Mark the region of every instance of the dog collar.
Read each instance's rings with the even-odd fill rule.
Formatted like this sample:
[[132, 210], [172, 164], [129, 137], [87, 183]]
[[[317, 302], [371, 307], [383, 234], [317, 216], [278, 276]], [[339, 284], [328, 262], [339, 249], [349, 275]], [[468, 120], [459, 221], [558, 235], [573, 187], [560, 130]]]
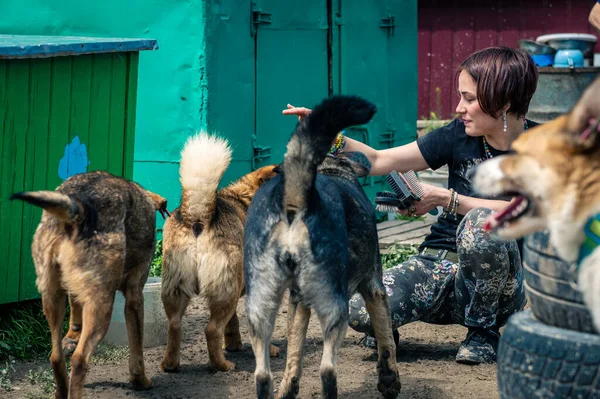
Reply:
[[585, 240], [580, 246], [578, 260], [577, 264], [580, 266], [583, 260], [591, 254], [600, 244], [600, 213], [599, 213], [589, 219], [588, 220], [584, 228]]

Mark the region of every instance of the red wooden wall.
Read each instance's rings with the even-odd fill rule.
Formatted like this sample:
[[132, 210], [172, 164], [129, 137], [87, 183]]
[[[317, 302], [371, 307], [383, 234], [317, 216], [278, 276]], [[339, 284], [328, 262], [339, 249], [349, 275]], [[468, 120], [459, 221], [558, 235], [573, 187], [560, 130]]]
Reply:
[[457, 65], [471, 53], [476, 50], [495, 45], [518, 47], [518, 40], [522, 38], [533, 39], [542, 34], [557, 33], [596, 33], [588, 21], [588, 15], [595, 2], [593, 0], [418, 0], [418, 20], [419, 40], [418, 44], [419, 88], [418, 117], [428, 116], [432, 111], [444, 118], [451, 118], [459, 98], [456, 94], [455, 73]]

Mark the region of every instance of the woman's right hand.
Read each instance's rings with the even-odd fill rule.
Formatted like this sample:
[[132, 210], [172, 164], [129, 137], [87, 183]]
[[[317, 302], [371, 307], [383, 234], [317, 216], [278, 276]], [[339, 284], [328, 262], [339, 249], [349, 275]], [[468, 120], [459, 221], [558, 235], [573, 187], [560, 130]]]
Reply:
[[295, 107], [290, 104], [287, 104], [287, 109], [282, 110], [282, 114], [287, 115], [295, 115], [297, 116], [299, 121], [300, 121], [306, 116], [312, 112], [312, 110], [304, 107]]

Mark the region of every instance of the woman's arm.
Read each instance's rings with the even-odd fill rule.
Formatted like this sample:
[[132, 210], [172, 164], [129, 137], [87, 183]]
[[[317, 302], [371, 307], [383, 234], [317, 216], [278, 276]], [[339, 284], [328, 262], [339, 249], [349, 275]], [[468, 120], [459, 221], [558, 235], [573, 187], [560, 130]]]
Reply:
[[[421, 183], [424, 190], [424, 194], [421, 201], [415, 203], [416, 211], [416, 215], [422, 215], [439, 206], [447, 208], [450, 201], [451, 193], [448, 189], [424, 183]], [[497, 212], [503, 210], [509, 203], [509, 201], [499, 200], [491, 200], [472, 197], [459, 194], [458, 196], [459, 206], [457, 212], [459, 214], [464, 215], [472, 209], [481, 207], [490, 209]], [[403, 214], [407, 214], [408, 210], [398, 211]]]
[[363, 143], [353, 139], [346, 137], [346, 144], [343, 151], [350, 152], [355, 151], [364, 153], [371, 163], [370, 175], [383, 175], [388, 174], [393, 170], [403, 173], [413, 169], [416, 172], [429, 168], [416, 142], [413, 142], [402, 146], [381, 150], [376, 150]]
[[[411, 169], [417, 172], [429, 168], [416, 142], [411, 143], [403, 146], [382, 150], [377, 150], [363, 143], [345, 136], [346, 143], [343, 151], [350, 152], [354, 151], [363, 153], [369, 160], [371, 164], [370, 175], [383, 175], [388, 174], [393, 170], [404, 173]], [[288, 104], [286, 109], [281, 112], [285, 115], [295, 115], [300, 120], [312, 112], [311, 110], [305, 107], [295, 107], [290, 104]]]

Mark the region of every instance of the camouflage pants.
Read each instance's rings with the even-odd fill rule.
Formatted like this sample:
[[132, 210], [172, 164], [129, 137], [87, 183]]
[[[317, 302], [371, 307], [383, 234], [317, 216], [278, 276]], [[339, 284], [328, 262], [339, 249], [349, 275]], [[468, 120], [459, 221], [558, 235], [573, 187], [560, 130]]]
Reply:
[[[491, 236], [482, 229], [483, 221], [492, 211], [478, 207], [467, 213], [457, 229], [458, 264], [429, 255], [415, 255], [403, 263], [384, 271], [383, 280], [389, 298], [393, 328], [418, 320], [436, 324], [461, 324], [467, 326], [488, 328], [494, 326], [500, 327], [505, 324], [509, 316], [523, 308], [526, 302], [523, 286], [522, 268], [517, 241], [503, 241]], [[357, 294], [350, 299], [350, 326], [358, 332], [372, 333], [369, 316], [361, 296]]]

